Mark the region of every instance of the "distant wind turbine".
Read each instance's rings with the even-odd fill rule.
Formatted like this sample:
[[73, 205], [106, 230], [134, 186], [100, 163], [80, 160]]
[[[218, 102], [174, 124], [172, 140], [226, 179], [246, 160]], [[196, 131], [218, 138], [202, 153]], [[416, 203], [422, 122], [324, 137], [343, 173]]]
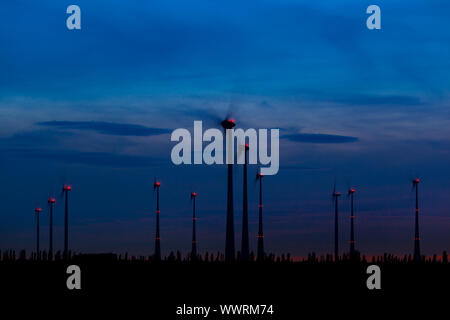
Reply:
[[69, 231], [68, 222], [68, 195], [69, 193], [72, 189], [73, 188], [69, 185], [64, 184], [63, 187], [62, 191], [65, 195], [65, 211], [64, 230], [64, 249], [63, 256], [64, 260], [68, 260], [68, 235]]
[[333, 198], [335, 203], [335, 225], [334, 244], [335, 261], [336, 263], [339, 259], [339, 248], [338, 237], [339, 239], [338, 230], [338, 199], [341, 194], [340, 192], [336, 192], [336, 186], [335, 184], [334, 189], [332, 195]]
[[156, 212], [156, 227], [155, 244], [155, 248], [154, 257], [156, 261], [160, 261], [161, 259], [160, 238], [160, 228], [159, 217], [160, 213], [159, 204], [159, 191], [161, 183], [155, 180], [154, 183], [154, 191], [156, 190], [157, 195]]
[[258, 244], [257, 249], [257, 261], [263, 261], [265, 256], [264, 249], [264, 244], [263, 223], [263, 215], [262, 217], [263, 211], [262, 190], [262, 182], [263, 174], [260, 172], [258, 172], [256, 178], [259, 182], [259, 202], [258, 206], [259, 212], [258, 237], [257, 235], [258, 242], [256, 243]]
[[355, 258], [355, 247], [354, 228], [354, 195], [356, 190], [354, 188], [350, 188], [348, 191], [348, 195], [350, 198], [351, 204], [351, 208], [350, 223], [351, 221], [350, 230], [350, 258], [353, 259]]
[[49, 255], [48, 259], [51, 261], [53, 257], [53, 208], [56, 201], [55, 198], [51, 198], [51, 196], [48, 200], [49, 210]]
[[414, 261], [416, 262], [420, 262], [421, 260], [420, 246], [419, 225], [419, 209], [418, 196], [419, 198], [418, 190], [418, 186], [420, 181], [419, 179], [415, 179], [411, 182], [413, 183], [413, 187], [415, 190], [416, 195], [415, 196], [415, 226], [414, 247]]
[[36, 258], [39, 259], [40, 259], [40, 230], [39, 221], [39, 217], [42, 211], [42, 209], [38, 207], [36, 209], [35, 207], [36, 221]]
[[198, 193], [195, 192], [191, 193], [191, 199], [193, 202], [193, 219], [192, 217], [193, 222], [192, 241], [191, 259], [192, 261], [196, 261], [197, 259], [197, 249], [196, 230], [196, 219], [197, 221], [196, 214], [196, 200], [197, 194]]
[[248, 219], [248, 204], [247, 181], [247, 157], [249, 149], [249, 144], [245, 144], [244, 164], [243, 190], [243, 208], [242, 233], [241, 256], [241, 260], [245, 262], [249, 260], [249, 242]]

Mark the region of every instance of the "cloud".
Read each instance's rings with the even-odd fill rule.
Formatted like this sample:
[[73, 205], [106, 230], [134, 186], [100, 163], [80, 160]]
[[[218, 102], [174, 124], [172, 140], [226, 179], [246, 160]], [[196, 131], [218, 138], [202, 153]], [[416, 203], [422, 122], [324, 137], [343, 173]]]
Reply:
[[37, 125], [56, 128], [62, 129], [75, 130], [79, 130], [94, 131], [99, 133], [108, 135], [129, 136], [149, 136], [165, 134], [172, 132], [168, 129], [147, 127], [141, 125], [121, 123], [104, 122], [100, 121], [47, 121], [45, 122], [40, 122], [36, 123]]
[[283, 139], [285, 139], [296, 142], [311, 143], [323, 144], [344, 143], [348, 143], [355, 142], [359, 140], [357, 137], [347, 136], [328, 134], [323, 134], [301, 133], [295, 134], [290, 134], [282, 136]]
[[77, 164], [119, 168], [134, 168], [151, 167], [162, 163], [161, 159], [149, 157], [121, 154], [101, 152], [89, 152], [67, 151], [62, 151], [42, 149], [11, 148], [0, 150], [1, 158], [14, 159], [33, 159], [58, 162], [68, 164]]

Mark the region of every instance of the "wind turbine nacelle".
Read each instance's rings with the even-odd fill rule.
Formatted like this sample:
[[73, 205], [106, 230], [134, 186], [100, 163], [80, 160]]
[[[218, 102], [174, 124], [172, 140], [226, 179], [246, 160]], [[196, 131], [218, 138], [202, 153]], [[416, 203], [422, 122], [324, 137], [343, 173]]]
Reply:
[[224, 120], [221, 123], [222, 127], [226, 130], [227, 129], [231, 129], [236, 126], [235, 121], [234, 119], [228, 119], [228, 118]]

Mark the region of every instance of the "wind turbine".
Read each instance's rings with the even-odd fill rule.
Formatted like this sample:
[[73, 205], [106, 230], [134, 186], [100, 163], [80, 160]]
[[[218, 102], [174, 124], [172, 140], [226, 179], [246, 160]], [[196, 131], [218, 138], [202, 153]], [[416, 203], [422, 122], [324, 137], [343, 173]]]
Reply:
[[156, 229], [155, 244], [155, 248], [154, 257], [156, 261], [161, 261], [160, 237], [159, 214], [160, 214], [159, 203], [159, 191], [161, 183], [155, 180], [154, 183], [154, 191], [156, 190], [157, 195], [156, 210]]
[[258, 233], [257, 237], [258, 241], [257, 244], [258, 244], [257, 249], [257, 261], [263, 261], [265, 256], [264, 249], [264, 244], [263, 225], [263, 221], [262, 212], [263, 208], [262, 197], [262, 182], [263, 174], [259, 171], [256, 176], [256, 179], [259, 180], [259, 202], [258, 206], [259, 210], [259, 216]]
[[412, 181], [413, 185], [413, 189], [415, 189], [416, 196], [415, 199], [415, 226], [414, 247], [414, 261], [416, 262], [420, 262], [421, 260], [420, 246], [419, 225], [419, 215], [418, 194], [418, 187], [420, 180], [416, 178]]
[[336, 192], [336, 186], [335, 184], [332, 196], [335, 202], [335, 225], [334, 244], [335, 261], [336, 263], [339, 259], [339, 253], [338, 234], [338, 199], [341, 194], [340, 192]]
[[36, 257], [39, 261], [40, 257], [40, 235], [39, 230], [40, 232], [39, 223], [39, 217], [42, 211], [42, 209], [38, 207], [35, 208], [36, 220]]
[[53, 255], [53, 207], [56, 201], [55, 198], [50, 197], [48, 200], [49, 210], [49, 255], [48, 260], [52, 261]]
[[64, 232], [64, 249], [63, 256], [64, 260], [68, 260], [68, 234], [69, 230], [68, 229], [68, 195], [72, 188], [70, 185], [63, 184], [63, 188], [62, 191], [65, 195], [65, 213]]
[[197, 194], [198, 193], [195, 192], [191, 193], [191, 199], [193, 202], [193, 219], [192, 217], [193, 223], [192, 242], [191, 259], [192, 261], [196, 261], [197, 259], [197, 249], [196, 230], [196, 219], [197, 221], [196, 214], [196, 200]]
[[351, 204], [351, 208], [350, 223], [351, 221], [350, 230], [350, 258], [352, 261], [355, 257], [355, 248], [354, 229], [354, 195], [356, 191], [353, 187], [348, 190], [348, 195], [350, 198]]
[[[227, 262], [235, 262], [235, 250], [234, 227], [234, 219], [233, 196], [233, 164], [228, 161], [228, 168], [227, 191], [227, 205], [226, 228], [225, 260]], [[233, 144], [233, 135], [226, 135], [226, 131], [235, 127], [235, 120], [227, 118], [221, 122], [223, 128], [227, 139], [226, 144], [228, 144], [229, 150]], [[233, 156], [234, 152], [230, 152], [226, 157]]]
[[241, 256], [241, 261], [247, 262], [249, 259], [249, 242], [248, 219], [248, 205], [247, 182], [247, 157], [249, 149], [249, 144], [245, 144], [244, 164], [243, 190], [243, 209], [242, 232]]

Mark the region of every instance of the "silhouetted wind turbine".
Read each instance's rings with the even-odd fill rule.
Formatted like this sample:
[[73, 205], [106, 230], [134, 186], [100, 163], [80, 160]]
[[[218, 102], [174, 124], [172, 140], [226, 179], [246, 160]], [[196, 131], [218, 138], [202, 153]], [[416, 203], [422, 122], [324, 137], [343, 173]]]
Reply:
[[69, 185], [64, 184], [63, 187], [62, 191], [65, 195], [65, 213], [64, 232], [64, 249], [63, 256], [64, 260], [68, 260], [68, 231], [69, 233], [68, 226], [68, 195], [69, 193], [72, 189], [73, 188]]
[[39, 259], [40, 259], [40, 235], [39, 230], [40, 232], [39, 223], [39, 217], [42, 211], [42, 209], [38, 207], [35, 208], [36, 220], [36, 258]]
[[420, 262], [421, 260], [420, 246], [419, 225], [419, 215], [418, 194], [418, 187], [420, 180], [415, 178], [412, 182], [416, 192], [415, 205], [415, 226], [414, 247], [414, 261], [416, 262]]
[[249, 149], [249, 145], [245, 144], [244, 164], [243, 191], [243, 209], [242, 232], [241, 256], [241, 260], [245, 262], [249, 260], [249, 242], [248, 219], [248, 205], [247, 182], [247, 158]]
[[51, 196], [48, 200], [49, 210], [49, 254], [48, 258], [51, 262], [53, 255], [53, 207], [56, 201], [55, 198], [51, 198]]
[[256, 176], [256, 179], [259, 180], [259, 202], [258, 206], [259, 210], [259, 218], [258, 231], [257, 240], [258, 238], [257, 247], [257, 261], [263, 261], [265, 256], [264, 249], [264, 242], [263, 225], [262, 208], [263, 210], [262, 193], [262, 182], [263, 174], [259, 171]]
[[350, 258], [353, 259], [355, 258], [355, 248], [354, 229], [354, 195], [356, 190], [354, 188], [350, 188], [348, 191], [348, 196], [350, 197], [351, 203], [351, 208], [350, 223], [351, 221], [350, 230]]
[[160, 214], [159, 203], [159, 190], [161, 183], [155, 180], [154, 183], [154, 191], [156, 190], [157, 195], [156, 210], [156, 229], [155, 244], [155, 248], [154, 257], [156, 261], [161, 261], [160, 237], [159, 214]]
[[338, 235], [338, 199], [341, 194], [340, 192], [336, 192], [336, 186], [334, 186], [333, 194], [332, 195], [335, 202], [335, 226], [334, 245], [335, 261], [336, 263], [339, 259], [339, 254]]
[[[234, 220], [233, 197], [233, 164], [228, 163], [227, 196], [227, 206], [226, 229], [225, 259], [226, 262], [234, 262], [235, 258]], [[220, 122], [226, 134], [226, 129], [231, 129], [236, 126], [234, 119], [229, 119], [228, 118]], [[226, 142], [231, 150], [233, 136], [230, 135]], [[227, 157], [235, 153], [230, 151], [230, 155], [227, 155]]]
[[196, 261], [197, 259], [197, 249], [196, 230], [196, 219], [197, 221], [196, 214], [196, 200], [197, 194], [198, 193], [195, 192], [191, 193], [191, 199], [193, 202], [193, 219], [192, 217], [193, 223], [192, 242], [191, 259], [192, 261]]

